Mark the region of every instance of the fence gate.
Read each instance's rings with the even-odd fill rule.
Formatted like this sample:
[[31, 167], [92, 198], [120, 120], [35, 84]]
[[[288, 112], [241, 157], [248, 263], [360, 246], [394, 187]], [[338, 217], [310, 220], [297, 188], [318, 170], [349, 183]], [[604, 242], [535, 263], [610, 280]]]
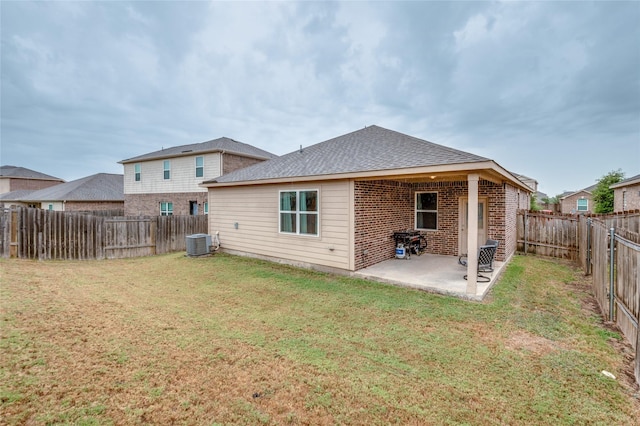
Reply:
[[109, 259], [135, 257], [152, 255], [156, 254], [156, 221], [150, 218], [145, 219], [120, 217], [121, 218], [112, 218], [104, 220], [104, 249], [105, 257]]

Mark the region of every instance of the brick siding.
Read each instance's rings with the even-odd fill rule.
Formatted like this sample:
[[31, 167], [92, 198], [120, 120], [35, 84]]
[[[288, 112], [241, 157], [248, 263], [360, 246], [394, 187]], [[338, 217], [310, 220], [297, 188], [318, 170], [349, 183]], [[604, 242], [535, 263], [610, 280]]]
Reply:
[[198, 205], [198, 214], [204, 214], [204, 203], [208, 201], [208, 192], [192, 193], [169, 193], [147, 194], [125, 194], [125, 216], [156, 216], [160, 214], [160, 202], [169, 202], [173, 203], [173, 215], [189, 215], [190, 201], [197, 201]]
[[69, 201], [64, 204], [65, 211], [92, 211], [115, 210], [124, 210], [124, 201], [100, 202], [77, 202]]
[[[636, 184], [634, 185], [630, 185], [620, 188], [614, 188], [614, 212], [620, 212], [640, 209], [640, 184]], [[625, 197], [626, 205], [623, 205], [623, 193], [625, 193]]]
[[354, 202], [355, 224], [354, 233], [355, 271], [394, 257], [394, 247], [393, 232], [412, 228], [413, 216], [411, 200], [411, 186], [406, 183], [391, 181], [356, 181], [354, 189]]
[[223, 156], [223, 169], [222, 174], [226, 174], [239, 169], [245, 168], [258, 163], [259, 163], [265, 160], [245, 157], [232, 154], [224, 153]]
[[21, 179], [13, 178], [10, 179], [9, 188], [10, 191], [21, 190], [38, 190], [48, 188], [65, 182], [61, 181], [50, 180], [30, 179]]
[[[591, 213], [594, 211], [594, 207], [592, 197], [590, 193], [582, 191], [574, 195], [572, 195], [560, 201], [560, 205], [561, 213], [566, 214], [578, 214]], [[584, 211], [577, 212], [577, 200], [583, 198], [588, 200], [588, 210]]]
[[[468, 185], [466, 181], [410, 183], [382, 181], [357, 181], [354, 186], [355, 240], [355, 270], [395, 257], [393, 233], [401, 230], [414, 229], [415, 203], [415, 192], [428, 191], [438, 192], [438, 229], [434, 231], [423, 231], [427, 241], [427, 252], [442, 255], [459, 255], [459, 199], [468, 195]], [[515, 251], [516, 235], [516, 214], [518, 208], [527, 208], [529, 201], [527, 193], [518, 191], [514, 187], [499, 185], [481, 179], [478, 191], [479, 197], [487, 198], [487, 237], [500, 241], [500, 246], [495, 258], [503, 261]]]

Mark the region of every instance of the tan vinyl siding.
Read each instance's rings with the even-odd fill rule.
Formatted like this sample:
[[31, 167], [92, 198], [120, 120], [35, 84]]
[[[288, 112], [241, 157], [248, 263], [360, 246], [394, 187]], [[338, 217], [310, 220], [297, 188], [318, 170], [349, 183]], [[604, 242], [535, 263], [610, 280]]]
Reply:
[[[350, 186], [348, 181], [333, 181], [295, 184], [263, 185], [240, 187], [226, 187], [210, 189], [209, 196], [209, 225], [212, 236], [218, 230], [222, 248], [262, 256], [267, 256], [286, 260], [348, 270], [352, 269], [351, 254], [351, 241], [349, 191]], [[319, 190], [319, 236], [292, 235], [279, 233], [279, 190]], [[236, 230], [234, 223], [239, 224]]]
[[4, 179], [0, 179], [0, 194], [3, 194], [11, 191], [10, 186], [10, 179], [6, 179], [2, 178]]
[[66, 210], [65, 205], [62, 201], [42, 201], [41, 203], [40, 201], [41, 207], [41, 208], [47, 210], [49, 209], [49, 205], [52, 204], [53, 206], [53, 211], [64, 211]]
[[[124, 194], [165, 193], [204, 192], [207, 190], [198, 185], [204, 181], [220, 176], [220, 153], [210, 153], [170, 158], [170, 179], [164, 180], [164, 159], [124, 164]], [[196, 178], [196, 156], [202, 156], [204, 160], [204, 176]], [[141, 164], [141, 180], [136, 183], [135, 179], [135, 164]]]

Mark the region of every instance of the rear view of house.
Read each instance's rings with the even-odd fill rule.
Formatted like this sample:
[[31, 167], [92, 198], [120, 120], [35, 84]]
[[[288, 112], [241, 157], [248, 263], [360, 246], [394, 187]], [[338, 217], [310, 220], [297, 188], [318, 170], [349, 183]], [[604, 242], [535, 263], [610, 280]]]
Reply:
[[209, 218], [210, 234], [218, 232], [224, 250], [305, 266], [347, 271], [356, 271], [393, 257], [395, 246], [394, 233], [408, 230], [420, 232], [426, 240], [428, 253], [455, 256], [466, 252], [471, 257], [477, 256], [478, 247], [488, 239], [499, 240], [498, 260], [507, 260], [516, 250], [516, 210], [528, 208], [532, 189], [494, 161], [376, 126], [371, 126], [205, 182], [212, 203]]
[[206, 188], [199, 186], [202, 182], [239, 169], [276, 157], [275, 155], [250, 145], [249, 145], [225, 137], [205, 142], [168, 148], [120, 161], [124, 168], [124, 181], [125, 215], [129, 216], [148, 215], [190, 215], [207, 214], [209, 208]]

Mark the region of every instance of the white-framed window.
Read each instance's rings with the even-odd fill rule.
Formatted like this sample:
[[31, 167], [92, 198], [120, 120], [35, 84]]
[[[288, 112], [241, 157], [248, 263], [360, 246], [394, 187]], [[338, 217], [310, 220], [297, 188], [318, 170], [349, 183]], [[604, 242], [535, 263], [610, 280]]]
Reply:
[[134, 165], [134, 169], [135, 179], [136, 182], [140, 182], [141, 180], [141, 164], [138, 163]]
[[208, 206], [208, 202], [204, 202], [204, 208], [203, 206], [204, 212], [204, 213], [206, 216], [209, 212]]
[[627, 194], [626, 190], [623, 190], [622, 193], [622, 207], [623, 211], [627, 209]]
[[577, 211], [588, 211], [588, 199], [582, 198], [577, 200]]
[[204, 175], [204, 157], [200, 156], [199, 156], [195, 158], [195, 176], [198, 177], [203, 177]]
[[53, 211], [53, 204], [48, 204], [48, 209], [49, 211]]
[[170, 160], [164, 160], [163, 162], [164, 178], [165, 180], [169, 180], [171, 175], [170, 168], [171, 167]]
[[169, 216], [173, 215], [173, 206], [172, 202], [161, 202], [160, 205], [160, 215], [163, 216]]
[[279, 191], [279, 232], [289, 234], [319, 236], [319, 190], [293, 190], [291, 191]]
[[416, 229], [429, 230], [438, 230], [438, 192], [416, 192], [415, 209], [415, 225]]

